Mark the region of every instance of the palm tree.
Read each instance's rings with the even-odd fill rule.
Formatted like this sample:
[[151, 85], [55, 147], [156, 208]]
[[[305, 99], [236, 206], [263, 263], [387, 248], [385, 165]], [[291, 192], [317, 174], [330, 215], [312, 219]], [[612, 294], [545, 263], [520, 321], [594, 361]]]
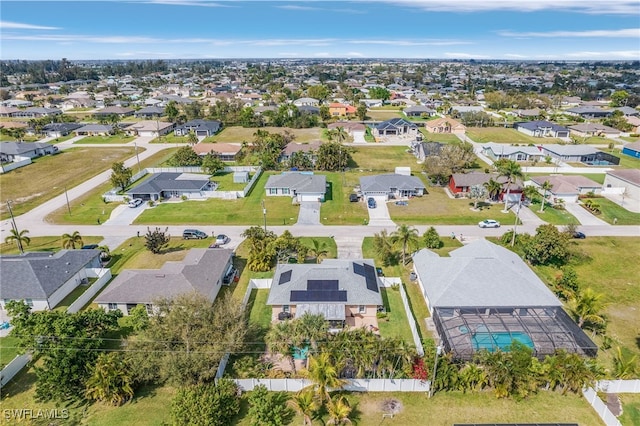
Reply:
[[312, 414], [321, 407], [318, 401], [317, 396], [307, 389], [303, 389], [294, 395], [288, 402], [291, 407], [303, 417], [303, 426], [312, 425]]
[[295, 322], [295, 333], [298, 335], [303, 336], [310, 342], [314, 352], [318, 350], [318, 341], [326, 339], [328, 330], [328, 325], [325, 317], [321, 314], [312, 314], [307, 312], [300, 317]]
[[344, 396], [340, 396], [332, 400], [330, 400], [327, 406], [327, 410], [329, 415], [329, 420], [327, 421], [327, 425], [337, 425], [352, 424], [352, 421], [348, 417], [352, 410]]
[[31, 240], [26, 234], [30, 232], [25, 229], [19, 231], [13, 227], [10, 231], [10, 235], [5, 238], [5, 243], [10, 243], [15, 242], [19, 249], [21, 254], [24, 253], [24, 248], [23, 250], [24, 245], [29, 245]]
[[83, 245], [83, 241], [79, 231], [74, 231], [73, 234], [66, 233], [62, 235], [62, 247], [65, 249], [76, 249], [76, 245], [81, 246]]
[[340, 388], [344, 385], [345, 381], [339, 378], [338, 369], [331, 361], [330, 355], [327, 353], [320, 353], [318, 356], [309, 356], [309, 365], [307, 373], [308, 378], [313, 382], [313, 386], [317, 395], [323, 401], [330, 399], [329, 388]]
[[511, 184], [515, 182], [517, 178], [522, 178], [523, 174], [520, 165], [516, 162], [512, 160], [508, 160], [497, 165], [499, 175], [507, 179], [507, 185], [505, 199], [505, 206], [503, 211], [507, 212]]
[[121, 405], [133, 397], [134, 393], [132, 384], [133, 380], [130, 374], [129, 369], [119, 353], [115, 352], [100, 355], [94, 367], [91, 377], [87, 380], [86, 389], [87, 397], [93, 400], [102, 401], [117, 406]]
[[537, 188], [534, 185], [524, 186], [523, 192], [524, 196], [528, 199], [532, 201], [533, 201], [540, 195]]
[[393, 251], [393, 246], [391, 242], [391, 239], [386, 230], [383, 230], [379, 233], [375, 233], [373, 239], [373, 245], [376, 257], [380, 259], [386, 267], [392, 263], [391, 260], [395, 257]]
[[324, 241], [320, 242], [318, 239], [312, 239], [312, 246], [309, 250], [309, 252], [312, 256], [316, 258], [316, 263], [321, 263], [322, 259], [328, 255], [328, 251], [326, 243]]
[[192, 131], [189, 131], [188, 135], [187, 136], [187, 140], [189, 144], [193, 145], [198, 143], [198, 138], [196, 134]]
[[344, 127], [339, 126], [341, 127], [336, 127], [334, 131], [334, 136], [337, 141], [341, 143], [346, 141], [348, 137], [348, 134]]
[[419, 246], [419, 234], [417, 229], [409, 226], [405, 224], [401, 224], [391, 235], [391, 240], [394, 245], [400, 245], [402, 248], [402, 255], [403, 265], [407, 264], [406, 263], [406, 253], [407, 249], [413, 249]]
[[638, 370], [637, 365], [637, 355], [632, 355], [628, 353], [623, 353], [620, 347], [618, 346], [615, 354], [613, 359], [614, 367], [613, 373], [615, 378], [620, 379], [631, 379], [636, 376]]
[[500, 193], [502, 189], [502, 184], [491, 178], [491, 179], [483, 184], [487, 190], [491, 199], [494, 200], [497, 198]]
[[604, 308], [603, 294], [596, 292], [591, 287], [579, 292], [579, 293], [569, 301], [568, 306], [569, 311], [572, 313], [580, 328], [584, 327], [585, 323], [604, 324], [605, 319], [601, 312]]
[[545, 202], [547, 194], [547, 191], [551, 190], [554, 186], [547, 180], [545, 180], [541, 187], [543, 190], [543, 196], [541, 201], [541, 205], [540, 212], [544, 212]]
[[302, 343], [297, 341], [300, 340], [296, 335], [295, 327], [292, 321], [284, 321], [276, 324], [270, 328], [265, 338], [266, 341], [271, 351], [282, 355], [287, 358], [292, 368], [294, 375], [296, 371], [293, 355], [293, 347]]

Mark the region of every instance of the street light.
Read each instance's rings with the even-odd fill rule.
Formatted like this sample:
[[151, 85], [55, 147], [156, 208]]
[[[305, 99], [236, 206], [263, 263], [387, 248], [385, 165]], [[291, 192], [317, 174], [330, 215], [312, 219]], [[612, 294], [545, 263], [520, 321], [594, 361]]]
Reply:
[[264, 230], [266, 234], [267, 228], [266, 215], [267, 211], [265, 206], [265, 202], [266, 201], [262, 200], [262, 207], [264, 222]]
[[431, 398], [433, 391], [436, 376], [438, 360], [439, 355], [441, 355], [443, 349], [442, 346], [437, 346], [436, 349], [436, 353], [433, 372], [432, 378], [430, 383], [428, 397]]
[[142, 172], [141, 171], [140, 163], [138, 153], [137, 141], [134, 138], [134, 143], [136, 156], [138, 168], [138, 173]]

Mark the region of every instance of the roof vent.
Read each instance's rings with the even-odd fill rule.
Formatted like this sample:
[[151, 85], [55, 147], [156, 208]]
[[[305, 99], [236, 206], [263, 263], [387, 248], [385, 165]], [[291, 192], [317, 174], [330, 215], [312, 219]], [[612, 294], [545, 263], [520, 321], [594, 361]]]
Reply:
[[48, 268], [49, 268], [49, 265], [46, 265], [43, 267]]
[[165, 276], [165, 274], [158, 274], [154, 276], [157, 278], [164, 278]]
[[66, 265], [70, 265], [70, 262], [66, 262]]

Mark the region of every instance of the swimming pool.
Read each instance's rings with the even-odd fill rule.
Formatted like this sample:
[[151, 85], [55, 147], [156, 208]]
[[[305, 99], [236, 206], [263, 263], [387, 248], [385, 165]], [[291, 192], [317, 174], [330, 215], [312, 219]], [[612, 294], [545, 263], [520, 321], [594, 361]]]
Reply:
[[492, 353], [497, 350], [506, 351], [514, 340], [519, 342], [532, 349], [535, 347], [529, 335], [522, 332], [515, 332], [511, 333], [507, 332], [477, 332], [470, 337], [475, 351], [485, 349]]
[[307, 358], [309, 350], [309, 346], [306, 346], [302, 348], [296, 347], [293, 348], [293, 358], [299, 360], [303, 360]]

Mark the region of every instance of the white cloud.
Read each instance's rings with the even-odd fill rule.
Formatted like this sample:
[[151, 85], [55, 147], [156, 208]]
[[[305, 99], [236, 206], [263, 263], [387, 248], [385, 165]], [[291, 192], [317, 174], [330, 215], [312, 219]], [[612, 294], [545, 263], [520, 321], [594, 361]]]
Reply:
[[565, 56], [573, 58], [586, 59], [637, 59], [640, 55], [640, 51], [636, 50], [637, 51], [628, 50], [630, 51], [586, 51], [566, 53]]
[[17, 29], [40, 30], [57, 30], [62, 29], [58, 27], [44, 26], [30, 24], [14, 22], [4, 21], [0, 21], [0, 30], [13, 29]]
[[528, 58], [528, 56], [519, 54], [505, 54], [503, 55], [505, 58], [516, 59], [524, 59]]
[[491, 57], [487, 55], [470, 53], [458, 52], [446, 52], [445, 51], [444, 56], [448, 58], [463, 59], [487, 59], [491, 58]]
[[310, 11], [321, 10], [320, 8], [308, 6], [294, 5], [278, 5], [280, 6], [275, 6], [276, 8], [289, 10]]
[[507, 37], [547, 37], [551, 38], [564, 37], [573, 37], [582, 38], [586, 37], [597, 38], [640, 38], [640, 28], [633, 28], [629, 29], [607, 30], [566, 31], [533, 32], [498, 31], [499, 35]]
[[420, 41], [408, 40], [346, 40], [345, 43], [354, 44], [388, 45], [397, 46], [441, 46], [458, 45], [462, 45], [475, 44], [469, 41], [453, 40], [424, 40]]
[[364, 54], [360, 52], [350, 51], [351, 52], [347, 52], [345, 56], [348, 57], [365, 57], [365, 55]]
[[312, 55], [314, 57], [328, 58], [335, 57], [335, 56], [328, 52], [317, 52]]
[[510, 0], [396, 0], [385, 1], [384, 2], [402, 5], [408, 7], [419, 8], [426, 11], [445, 12], [479, 12], [501, 10], [520, 12], [533, 12], [547, 10], [563, 10], [591, 14], [620, 14], [637, 15], [640, 8], [640, 0], [522, 0], [518, 1]]

